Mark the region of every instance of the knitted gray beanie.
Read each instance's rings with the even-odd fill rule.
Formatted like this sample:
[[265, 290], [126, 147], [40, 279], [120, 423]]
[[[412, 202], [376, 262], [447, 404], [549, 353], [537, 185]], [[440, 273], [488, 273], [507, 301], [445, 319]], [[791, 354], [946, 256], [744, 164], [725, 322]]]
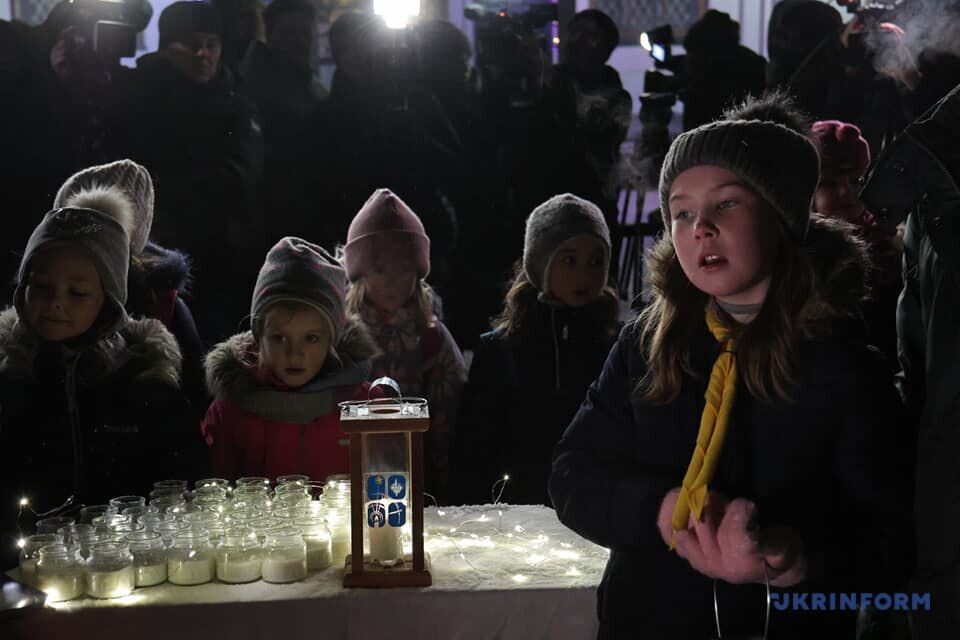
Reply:
[[567, 240], [578, 235], [592, 235], [600, 239], [603, 245], [605, 254], [603, 284], [607, 283], [611, 250], [611, 244], [609, 230], [601, 210], [591, 202], [569, 193], [554, 196], [536, 207], [527, 219], [523, 259], [523, 267], [528, 279], [544, 297], [549, 297], [550, 293], [547, 289], [549, 280], [548, 276], [553, 256], [560, 245]]
[[[346, 272], [339, 262], [322, 247], [296, 237], [284, 237], [268, 253], [258, 276], [251, 305], [251, 317], [255, 320], [267, 311], [272, 304], [283, 301], [299, 302], [314, 307], [328, 316], [333, 326], [332, 344], [336, 344], [343, 331], [346, 320], [345, 307]], [[253, 321], [255, 337], [260, 323]]]
[[127, 317], [124, 307], [127, 296], [127, 281], [129, 262], [129, 229], [132, 225], [132, 206], [124, 194], [115, 188], [93, 189], [77, 194], [75, 206], [52, 210], [46, 214], [29, 238], [19, 268], [14, 300], [15, 307], [22, 318], [32, 259], [47, 246], [65, 244], [79, 247], [92, 258], [100, 277], [105, 296], [105, 304], [113, 311], [107, 323], [98, 327], [98, 334], [103, 335], [116, 330], [126, 323]]
[[139, 256], [148, 242], [154, 214], [154, 186], [147, 168], [131, 160], [125, 159], [106, 164], [88, 167], [74, 174], [65, 181], [57, 193], [53, 204], [54, 208], [77, 206], [70, 200], [78, 193], [98, 187], [117, 187], [124, 192], [133, 206], [133, 223], [130, 234], [130, 251], [133, 256]]
[[771, 121], [734, 119], [714, 121], [682, 134], [674, 140], [665, 158], [660, 177], [660, 204], [666, 233], [670, 233], [671, 221], [668, 203], [672, 182], [685, 170], [702, 165], [713, 165], [729, 170], [743, 180], [744, 184], [758, 193], [778, 214], [792, 236], [799, 241], [803, 241], [809, 221], [811, 202], [819, 180], [819, 159], [815, 145], [808, 137], [784, 125]]

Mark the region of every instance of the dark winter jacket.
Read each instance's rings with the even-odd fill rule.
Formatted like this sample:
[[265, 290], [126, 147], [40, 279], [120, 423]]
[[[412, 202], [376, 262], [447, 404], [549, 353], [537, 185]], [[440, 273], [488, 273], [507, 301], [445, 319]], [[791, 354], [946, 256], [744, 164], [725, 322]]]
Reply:
[[145, 317], [159, 319], [176, 339], [183, 357], [182, 386], [193, 404], [203, 410], [205, 406], [206, 392], [203, 375], [203, 363], [204, 351], [193, 316], [184, 299], [190, 285], [190, 260], [184, 253], [164, 248], [149, 241], [141, 255], [131, 261], [128, 279], [128, 293], [126, 309], [130, 317]]
[[[69, 351], [59, 344], [42, 342], [30, 328], [19, 322], [15, 309], [9, 308], [0, 314], [0, 449], [5, 453], [0, 488], [5, 504], [13, 505], [15, 496], [26, 495], [37, 513], [55, 508], [74, 495], [74, 504], [99, 504], [116, 495], [146, 495], [155, 480], [180, 473], [179, 455], [197, 435], [188, 428], [186, 399], [179, 389], [181, 356], [175, 339], [156, 319], [128, 320], [117, 332], [103, 337], [89, 346]], [[11, 534], [10, 509], [1, 514], [4, 536]]]
[[[801, 592], [886, 591], [899, 586], [909, 570], [909, 439], [893, 384], [877, 354], [851, 334], [837, 333], [803, 341], [795, 354], [792, 400], [759, 401], [740, 386], [731, 417], [731, 426], [710, 489], [729, 497], [744, 497], [757, 504], [761, 526], [782, 525], [799, 531], [809, 566], [808, 579], [792, 589]], [[713, 580], [699, 573], [665, 545], [655, 523], [665, 493], [681, 484], [696, 441], [708, 378], [720, 347], [702, 320], [692, 319], [699, 325], [690, 342], [690, 366], [677, 399], [662, 405], [649, 405], [634, 394], [648, 364], [637, 346], [637, 325], [626, 327], [555, 452], [549, 492], [561, 521], [582, 535], [612, 551], [599, 591], [600, 638], [706, 638], [714, 635]], [[763, 585], [733, 585], [721, 582], [716, 586], [723, 635], [762, 634], [765, 598]], [[853, 638], [856, 613], [771, 611], [770, 638]], [[841, 243], [847, 255], [834, 256], [821, 300], [833, 302], [811, 306], [824, 312], [802, 319], [811, 328], [831, 318], [838, 305], [856, 305], [850, 282], [863, 282], [862, 251], [856, 260], [852, 242]]]
[[206, 358], [206, 371], [209, 390], [215, 397], [201, 426], [201, 430], [211, 450], [212, 472], [219, 477], [265, 476], [272, 478], [288, 474], [305, 474], [320, 481], [330, 475], [349, 472], [349, 440], [339, 427], [339, 402], [367, 397], [370, 360], [377, 348], [360, 321], [350, 320], [336, 348], [340, 363], [330, 358], [322, 371], [313, 381], [298, 389], [282, 389], [266, 380], [257, 367], [257, 346], [250, 332], [242, 333], [217, 346]]
[[206, 84], [196, 84], [157, 53], [139, 58], [125, 120], [118, 123], [128, 140], [127, 156], [149, 168], [156, 187], [156, 212], [150, 238], [165, 247], [185, 250], [193, 259], [194, 294], [193, 309], [201, 335], [207, 338], [235, 333], [236, 319], [242, 316], [260, 264], [257, 258], [265, 247], [257, 197], [263, 165], [263, 149], [258, 121], [252, 104], [237, 92], [225, 71]]
[[[904, 239], [904, 287], [896, 314], [901, 372], [898, 382], [909, 413], [918, 430], [916, 502], [918, 557], [918, 571], [921, 576], [960, 575], [960, 503], [956, 498], [960, 485], [957, 468], [960, 457], [960, 186], [960, 86], [910, 126], [876, 162], [861, 197], [887, 224], [895, 224], [909, 211]], [[953, 632], [960, 630], [960, 621]]]
[[616, 327], [611, 325], [605, 306], [601, 302], [584, 308], [554, 307], [537, 302], [528, 319], [529, 323], [520, 334], [507, 337], [497, 330], [483, 335], [475, 351], [464, 396], [458, 427], [454, 479], [451, 483], [455, 503], [484, 504], [492, 501], [491, 486], [505, 474], [511, 476], [503, 495], [504, 502], [519, 504], [550, 504], [547, 489], [552, 450], [583, 400], [587, 388], [597, 377], [616, 337]]

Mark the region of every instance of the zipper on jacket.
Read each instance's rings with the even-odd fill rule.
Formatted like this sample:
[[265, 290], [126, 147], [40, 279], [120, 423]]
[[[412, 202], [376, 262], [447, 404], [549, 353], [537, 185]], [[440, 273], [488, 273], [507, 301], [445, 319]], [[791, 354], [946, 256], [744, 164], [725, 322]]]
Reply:
[[65, 381], [68, 417], [70, 423], [73, 454], [73, 495], [79, 494], [82, 477], [83, 456], [82, 451], [82, 439], [80, 431], [79, 414], [76, 385], [76, 373], [80, 356], [78, 353], [70, 362], [65, 363]]

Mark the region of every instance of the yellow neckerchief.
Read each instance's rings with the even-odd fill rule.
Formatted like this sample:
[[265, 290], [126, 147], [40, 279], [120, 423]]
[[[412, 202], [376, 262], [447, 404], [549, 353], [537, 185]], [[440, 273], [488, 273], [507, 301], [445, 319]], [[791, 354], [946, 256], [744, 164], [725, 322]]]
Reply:
[[[691, 512], [697, 519], [701, 518], [708, 491], [708, 483], [712, 480], [723, 446], [735, 397], [737, 382], [737, 371], [735, 357], [736, 341], [733, 337], [733, 331], [722, 323], [712, 303], [706, 308], [706, 322], [712, 334], [721, 345], [721, 352], [714, 363], [705, 397], [705, 402], [695, 448], [682, 483], [680, 494], [672, 515], [672, 525], [673, 533], [686, 529]], [[671, 550], [675, 542], [671, 539]]]

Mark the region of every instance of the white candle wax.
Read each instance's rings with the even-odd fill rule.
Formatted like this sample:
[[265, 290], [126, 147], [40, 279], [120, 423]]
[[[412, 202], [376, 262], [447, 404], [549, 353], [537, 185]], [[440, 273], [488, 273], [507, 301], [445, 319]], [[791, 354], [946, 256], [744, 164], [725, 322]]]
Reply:
[[306, 578], [307, 574], [307, 563], [305, 555], [301, 555], [298, 557], [290, 556], [268, 557], [263, 561], [262, 570], [262, 577], [265, 582], [276, 583], [285, 583], [294, 582]]
[[402, 558], [402, 553], [401, 532], [399, 527], [383, 526], [385, 527], [373, 527], [369, 528], [370, 543], [370, 557], [375, 561], [386, 564], [392, 564]]
[[217, 577], [220, 581], [228, 583], [243, 583], [255, 581], [261, 578], [262, 566], [262, 562], [260, 558], [249, 554], [245, 557], [235, 558], [228, 556], [222, 557], [218, 557], [216, 565], [216, 571]]
[[167, 562], [161, 562], [159, 563], [151, 564], [134, 567], [135, 575], [135, 587], [144, 587], [153, 586], [167, 581]]
[[211, 556], [206, 558], [197, 558], [184, 560], [168, 559], [168, 582], [179, 585], [194, 585], [206, 583], [213, 579], [215, 572], [215, 559]]
[[20, 581], [28, 585], [35, 586], [36, 584], [36, 573], [37, 559], [26, 559], [21, 561], [19, 566], [20, 574]]
[[351, 553], [351, 541], [349, 537], [341, 538], [334, 537], [332, 540], [332, 563], [338, 566], [344, 565], [346, 557]]
[[86, 579], [86, 594], [95, 598], [114, 598], [128, 595], [133, 591], [135, 584], [135, 573], [132, 565], [120, 569], [109, 571], [88, 571]]
[[37, 587], [46, 593], [48, 602], [57, 602], [70, 600], [81, 596], [84, 591], [84, 571], [80, 568], [57, 570], [53, 572], [40, 572], [37, 576]]
[[329, 539], [305, 538], [307, 553], [307, 569], [313, 571], [326, 569], [333, 563], [331, 544]]

